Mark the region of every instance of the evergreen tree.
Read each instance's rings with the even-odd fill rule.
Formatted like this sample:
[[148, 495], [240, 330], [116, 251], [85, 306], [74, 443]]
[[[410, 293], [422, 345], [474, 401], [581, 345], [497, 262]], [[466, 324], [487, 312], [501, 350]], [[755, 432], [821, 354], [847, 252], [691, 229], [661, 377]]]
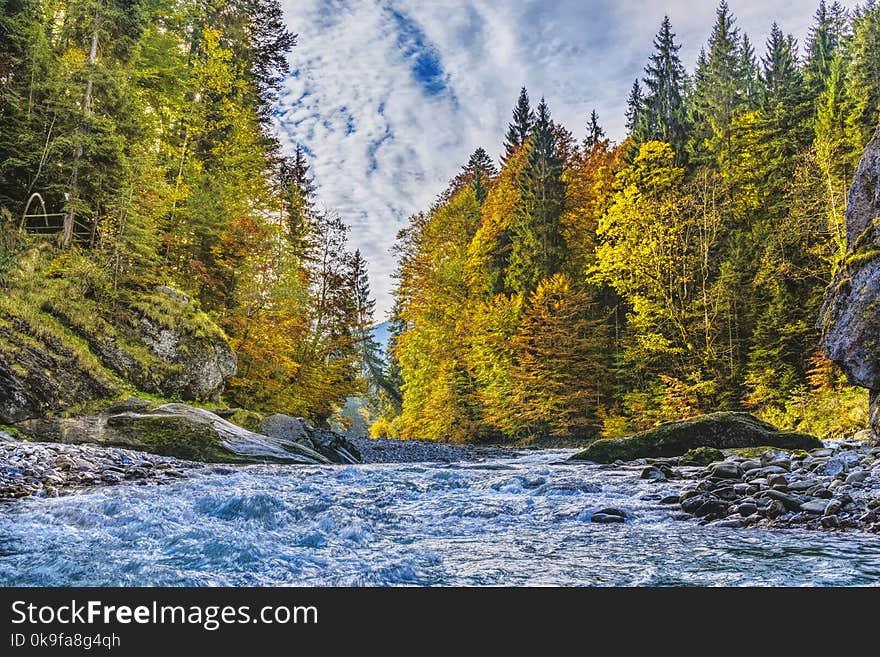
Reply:
[[585, 150], [589, 151], [600, 143], [605, 140], [606, 137], [604, 129], [600, 126], [598, 114], [595, 109], [593, 109], [589, 118], [587, 126], [587, 132], [583, 144]]
[[634, 82], [627, 100], [627, 108], [625, 113], [626, 123], [626, 128], [631, 135], [637, 136], [641, 128], [644, 109], [644, 99], [639, 81], [637, 78]]
[[470, 157], [468, 162], [464, 169], [465, 173], [470, 179], [477, 201], [481, 204], [485, 201], [491, 181], [497, 173], [497, 169], [494, 163], [487, 153], [483, 148], [477, 148]]
[[760, 73], [754, 49], [747, 34], [743, 34], [740, 44], [739, 55], [740, 60], [739, 67], [739, 74], [742, 81], [743, 107], [748, 110], [756, 109], [760, 105], [761, 95], [761, 86]]
[[521, 199], [511, 227], [512, 249], [505, 277], [506, 287], [511, 291], [530, 293], [541, 279], [559, 271], [564, 261], [565, 245], [561, 232], [560, 220], [565, 207], [565, 184], [563, 180], [563, 161], [558, 152], [556, 135], [547, 104], [543, 98], [538, 107], [525, 167], [521, 173], [518, 182]]
[[513, 111], [513, 119], [508, 128], [505, 140], [505, 152], [501, 162], [506, 162], [514, 153], [523, 147], [532, 132], [535, 121], [535, 115], [530, 106], [530, 100], [526, 88], [522, 87], [515, 107]]
[[880, 122], [880, 5], [874, 0], [870, 0], [855, 10], [853, 21], [853, 34], [850, 44], [851, 63], [848, 70], [848, 93], [850, 97], [851, 108], [848, 120], [853, 148], [860, 152], [871, 138]]
[[282, 194], [285, 200], [286, 224], [289, 240], [295, 253], [301, 256], [307, 256], [309, 249], [308, 240], [310, 229], [309, 225], [314, 212], [316, 189], [302, 146], [297, 144], [293, 157], [281, 159], [280, 168], [280, 182]]
[[671, 144], [676, 152], [681, 152], [687, 132], [684, 98], [687, 85], [687, 76], [678, 54], [681, 45], [676, 44], [669, 17], [665, 16], [654, 42], [655, 51], [651, 56], [645, 71], [644, 83], [647, 89], [647, 93], [643, 100], [643, 125], [638, 135], [643, 140], [655, 140], [664, 141]]
[[807, 47], [807, 56], [804, 66], [804, 78], [811, 98], [816, 99], [824, 91], [831, 72], [832, 63], [837, 55], [844, 46], [847, 29], [847, 19], [846, 10], [836, 1], [829, 6], [826, 0], [821, 0], [814, 16], [814, 22], [810, 29]]
[[716, 12], [716, 19], [708, 44], [708, 50], [698, 61], [693, 100], [693, 109], [699, 129], [693, 135], [690, 148], [700, 164], [712, 161], [723, 170], [729, 170], [732, 164], [732, 128], [734, 120], [743, 103], [744, 85], [739, 33], [726, 1], [722, 0]]

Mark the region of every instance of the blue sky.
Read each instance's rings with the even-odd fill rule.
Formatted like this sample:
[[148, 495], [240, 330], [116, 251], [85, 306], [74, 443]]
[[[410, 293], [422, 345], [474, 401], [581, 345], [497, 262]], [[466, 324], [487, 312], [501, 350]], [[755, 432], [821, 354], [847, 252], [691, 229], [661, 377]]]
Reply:
[[[670, 15], [684, 62], [690, 71], [711, 30], [717, 2], [701, 0], [283, 0], [289, 28], [300, 36], [290, 59], [292, 73], [285, 84], [278, 113], [277, 128], [287, 150], [300, 142], [310, 155], [322, 206], [338, 211], [351, 227], [351, 241], [370, 262], [371, 281], [380, 321], [391, 304], [394, 237], [409, 215], [427, 207], [478, 145], [497, 157], [519, 88], [526, 85], [534, 101], [545, 95], [554, 117], [580, 137], [589, 111], [595, 107], [608, 134], [618, 140], [624, 136], [623, 115], [626, 97], [635, 78], [641, 74], [664, 14]], [[728, 0], [740, 29], [747, 32], [760, 55], [773, 20], [804, 44], [818, 0]]]

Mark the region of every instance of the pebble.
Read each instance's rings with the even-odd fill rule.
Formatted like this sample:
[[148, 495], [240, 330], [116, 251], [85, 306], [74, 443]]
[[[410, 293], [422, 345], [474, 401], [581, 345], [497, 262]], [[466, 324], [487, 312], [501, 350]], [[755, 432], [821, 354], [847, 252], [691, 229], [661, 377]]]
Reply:
[[14, 440], [2, 440], [0, 444], [0, 500], [24, 497], [30, 495], [51, 497], [85, 487], [99, 484], [110, 485], [136, 480], [141, 483], [154, 482], [182, 477], [203, 464], [136, 452], [128, 449], [53, 443], [32, 443]]
[[821, 500], [812, 500], [805, 502], [800, 505], [801, 510], [813, 514], [822, 514], [826, 512], [826, 505], [825, 501]]
[[[704, 470], [683, 475], [693, 481], [694, 488], [681, 494], [678, 500], [683, 513], [701, 519], [700, 524], [730, 527], [775, 527], [796, 526], [808, 529], [832, 530], [856, 528], [880, 534], [880, 448], [856, 442], [840, 442], [811, 452], [809, 456], [794, 458], [783, 452], [769, 450], [762, 455], [761, 460], [732, 458], [711, 464]], [[670, 495], [666, 500], [671, 504], [673, 499]]]
[[642, 470], [640, 478], [642, 479], [660, 481], [665, 481], [668, 477], [660, 469], [654, 466], [648, 466]]

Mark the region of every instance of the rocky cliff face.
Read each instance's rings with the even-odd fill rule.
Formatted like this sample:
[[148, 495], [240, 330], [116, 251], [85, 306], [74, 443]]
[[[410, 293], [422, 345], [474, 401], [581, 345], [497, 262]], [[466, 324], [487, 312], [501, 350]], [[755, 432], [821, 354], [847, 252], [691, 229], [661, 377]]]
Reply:
[[167, 287], [162, 286], [133, 295], [128, 301], [109, 307], [88, 299], [54, 300], [35, 306], [24, 300], [0, 305], [0, 424], [12, 424], [49, 415], [81, 411], [108, 399], [118, 398], [131, 388], [185, 400], [208, 400], [219, 394], [225, 380], [236, 373], [236, 358], [223, 333], [186, 295]]
[[846, 218], [847, 256], [827, 293], [819, 322], [822, 333], [821, 344], [828, 357], [843, 368], [851, 383], [869, 389], [871, 393], [870, 423], [875, 439], [880, 439], [880, 129], [869, 144], [860, 162], [848, 199]]

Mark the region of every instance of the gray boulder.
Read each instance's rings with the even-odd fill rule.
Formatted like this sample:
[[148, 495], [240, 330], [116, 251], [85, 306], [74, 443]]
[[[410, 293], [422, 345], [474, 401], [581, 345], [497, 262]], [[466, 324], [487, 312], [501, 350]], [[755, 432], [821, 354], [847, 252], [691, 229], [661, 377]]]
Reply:
[[679, 457], [697, 448], [723, 449], [757, 447], [774, 447], [786, 449], [813, 449], [822, 447], [822, 443], [815, 437], [799, 433], [780, 431], [774, 426], [745, 413], [727, 412], [719, 412], [664, 424], [626, 438], [597, 440], [586, 449], [571, 456], [569, 460], [602, 463], [611, 463], [617, 460], [632, 461], [643, 458]]
[[104, 446], [116, 446], [179, 458], [206, 462], [327, 464], [331, 461], [320, 453], [301, 443], [281, 437], [270, 437], [248, 431], [208, 411], [183, 404], [166, 404], [151, 410], [127, 410], [74, 418], [50, 418], [27, 421], [16, 426], [34, 440], [75, 444], [92, 443]]
[[361, 463], [361, 455], [353, 443], [343, 436], [333, 431], [314, 427], [306, 419], [280, 414], [275, 414], [267, 417], [263, 420], [261, 428], [262, 433], [273, 438], [299, 444], [320, 453], [333, 463]]
[[852, 384], [871, 390], [870, 424], [875, 440], [880, 436], [880, 129], [874, 139], [868, 146], [859, 165], [849, 193], [846, 220], [847, 255], [826, 294], [818, 325], [821, 332], [821, 345], [827, 356], [841, 367]]

